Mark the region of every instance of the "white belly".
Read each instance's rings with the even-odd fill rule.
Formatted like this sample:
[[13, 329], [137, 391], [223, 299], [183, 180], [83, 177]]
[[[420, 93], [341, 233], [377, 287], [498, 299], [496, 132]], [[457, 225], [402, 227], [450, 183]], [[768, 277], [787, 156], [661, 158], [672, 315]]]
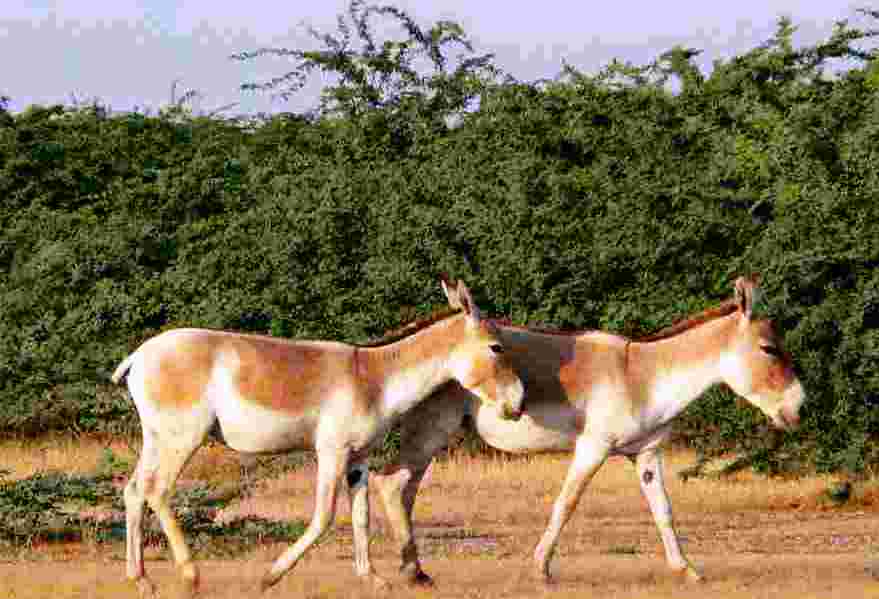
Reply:
[[224, 439], [229, 446], [237, 451], [253, 453], [284, 451], [294, 449], [312, 449], [316, 417], [303, 416], [291, 417], [268, 411], [259, 406], [240, 404], [235, 407], [235, 414], [229, 414], [229, 410], [223, 410], [226, 414], [218, 413], [218, 420]]
[[255, 453], [284, 451], [294, 449], [313, 449], [314, 433], [320, 413], [316, 410], [301, 414], [291, 415], [243, 399], [226, 374], [220, 371], [216, 373], [207, 390], [208, 401], [216, 416], [225, 441], [232, 448], [238, 451]]
[[533, 405], [527, 404], [526, 412], [518, 421], [504, 420], [498, 417], [496, 409], [474, 405], [474, 422], [479, 435], [491, 446], [501, 450], [516, 453], [562, 451], [572, 450], [577, 434], [575, 423], [576, 410], [565, 404], [553, 402]]

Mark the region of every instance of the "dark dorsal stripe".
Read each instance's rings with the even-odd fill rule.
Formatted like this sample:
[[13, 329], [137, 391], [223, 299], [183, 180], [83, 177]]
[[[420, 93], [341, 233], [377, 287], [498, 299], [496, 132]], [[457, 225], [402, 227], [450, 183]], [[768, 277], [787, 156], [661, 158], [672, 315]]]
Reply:
[[446, 307], [435, 311], [427, 316], [419, 318], [400, 327], [386, 333], [380, 338], [357, 344], [357, 347], [379, 347], [388, 345], [412, 336], [417, 333], [437, 323], [447, 320], [460, 313], [462, 313], [462, 309], [455, 309]]
[[496, 318], [489, 321], [497, 326], [516, 330], [550, 335], [565, 336], [578, 336], [586, 333], [597, 332], [596, 330], [571, 330], [561, 329], [545, 325], [528, 325], [524, 326], [514, 324], [509, 318]]
[[[691, 316], [651, 334], [633, 340], [640, 343], [656, 341], [672, 337], [711, 321], [728, 315], [738, 310], [738, 305], [735, 299], [729, 299], [718, 305]], [[565, 330], [543, 325], [531, 325], [523, 326], [514, 324], [507, 318], [491, 319], [495, 325], [516, 330], [544, 334], [562, 336], [577, 336], [601, 331], [593, 329], [571, 330]]]
[[674, 324], [664, 328], [655, 333], [635, 339], [636, 342], [643, 343], [661, 340], [670, 338], [709, 322], [733, 313], [738, 309], [738, 304], [734, 299], [730, 299], [718, 305], [707, 309], [695, 315], [690, 316]]

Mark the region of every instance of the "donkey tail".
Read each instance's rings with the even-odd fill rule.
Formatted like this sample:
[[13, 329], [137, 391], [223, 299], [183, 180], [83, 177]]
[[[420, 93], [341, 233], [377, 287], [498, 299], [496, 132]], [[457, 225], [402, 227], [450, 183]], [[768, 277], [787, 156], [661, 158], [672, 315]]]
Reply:
[[128, 372], [132, 365], [133, 360], [137, 352], [133, 352], [124, 359], [118, 366], [110, 378], [114, 384], [120, 384], [120, 382]]

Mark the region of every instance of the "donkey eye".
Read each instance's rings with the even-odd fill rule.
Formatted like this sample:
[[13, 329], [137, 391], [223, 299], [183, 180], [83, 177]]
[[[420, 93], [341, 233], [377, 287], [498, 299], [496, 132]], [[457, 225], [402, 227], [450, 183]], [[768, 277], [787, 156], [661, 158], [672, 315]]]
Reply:
[[498, 344], [493, 344], [490, 346], [490, 350], [495, 354], [500, 354], [504, 353], [504, 349], [502, 345]]
[[765, 354], [775, 357], [782, 357], [782, 352], [778, 347], [771, 345], [761, 345], [760, 348]]

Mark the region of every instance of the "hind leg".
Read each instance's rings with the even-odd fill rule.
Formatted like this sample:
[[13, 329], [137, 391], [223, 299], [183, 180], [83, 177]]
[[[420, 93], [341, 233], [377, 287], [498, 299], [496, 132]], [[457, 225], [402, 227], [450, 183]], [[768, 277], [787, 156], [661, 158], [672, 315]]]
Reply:
[[419, 486], [432, 459], [431, 455], [421, 460], [406, 459], [394, 466], [390, 466], [380, 477], [379, 490], [388, 520], [399, 548], [400, 562], [399, 572], [403, 579], [410, 584], [431, 585], [433, 581], [430, 576], [423, 571], [420, 561], [414, 531], [412, 515]]
[[369, 546], [369, 523], [370, 515], [368, 486], [369, 471], [366, 461], [349, 465], [347, 472], [348, 492], [351, 508], [354, 543], [354, 561], [355, 571], [358, 576], [370, 579], [376, 587], [381, 588], [387, 586], [386, 581], [377, 575], [370, 561]]
[[182, 529], [176, 519], [170, 505], [170, 500], [173, 495], [176, 479], [193, 452], [173, 449], [160, 450], [160, 464], [158, 470], [144, 476], [144, 484], [147, 502], [157, 516], [169, 543], [176, 565], [189, 592], [194, 593], [198, 587], [198, 571], [192, 559], [190, 550], [186, 543]]
[[174, 423], [178, 426], [164, 428], [167, 432], [161, 435], [145, 427], [143, 452], [134, 476], [127, 486], [125, 495], [128, 530], [128, 575], [139, 582], [142, 593], [149, 594], [152, 586], [146, 578], [143, 565], [142, 547], [143, 505], [145, 501], [155, 513], [167, 538], [175, 561], [188, 592], [194, 593], [198, 586], [198, 571], [192, 561], [191, 552], [186, 544], [182, 530], [176, 519], [170, 506], [177, 478], [194, 452], [201, 444], [209, 426], [199, 421], [184, 421]]
[[143, 520], [146, 501], [140, 479], [141, 462], [140, 460], [124, 490], [124, 498], [126, 513], [126, 542], [127, 564], [127, 577], [136, 583], [142, 597], [155, 597], [155, 588], [145, 574], [143, 555]]
[[371, 476], [379, 491], [387, 518], [397, 541], [401, 557], [400, 574], [410, 584], [431, 585], [433, 579], [422, 570], [416, 543], [412, 515], [419, 486], [435, 454], [448, 446], [450, 437], [461, 430], [471, 396], [467, 391], [456, 384], [445, 387], [405, 415], [401, 423], [399, 456], [396, 462], [388, 465], [382, 473]]

